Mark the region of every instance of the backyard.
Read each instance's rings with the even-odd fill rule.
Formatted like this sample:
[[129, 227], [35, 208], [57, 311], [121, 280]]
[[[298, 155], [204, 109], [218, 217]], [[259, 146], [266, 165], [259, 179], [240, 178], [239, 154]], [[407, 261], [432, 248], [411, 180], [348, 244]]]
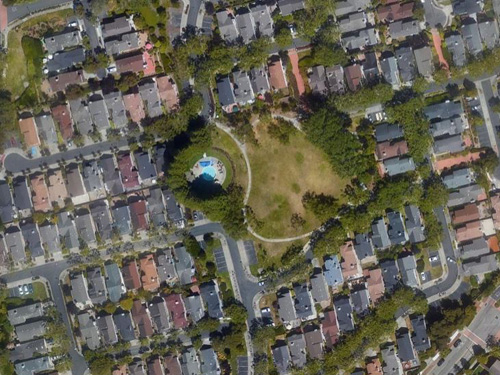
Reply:
[[[317, 228], [321, 223], [312, 213], [305, 210], [302, 204], [302, 196], [308, 191], [327, 194], [339, 198], [346, 182], [334, 174], [324, 154], [307, 140], [303, 134], [297, 131], [292, 133], [288, 143], [283, 143], [271, 137], [266, 129], [266, 125], [260, 124], [255, 128], [256, 136], [258, 141], [257, 145], [248, 144], [248, 154], [252, 171], [252, 188], [248, 204], [253, 211], [256, 220], [259, 224], [256, 230], [260, 235], [270, 238], [280, 238], [301, 235]], [[301, 221], [292, 223], [293, 214], [298, 214], [305, 222]]]

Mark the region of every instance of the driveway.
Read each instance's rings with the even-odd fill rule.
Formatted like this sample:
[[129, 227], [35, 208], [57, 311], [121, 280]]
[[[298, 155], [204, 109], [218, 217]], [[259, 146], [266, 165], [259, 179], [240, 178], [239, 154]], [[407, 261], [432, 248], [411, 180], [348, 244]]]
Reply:
[[203, 0], [189, 0], [189, 9], [187, 17], [186, 26], [190, 26], [194, 28], [197, 26], [198, 17], [201, 7], [203, 3]]

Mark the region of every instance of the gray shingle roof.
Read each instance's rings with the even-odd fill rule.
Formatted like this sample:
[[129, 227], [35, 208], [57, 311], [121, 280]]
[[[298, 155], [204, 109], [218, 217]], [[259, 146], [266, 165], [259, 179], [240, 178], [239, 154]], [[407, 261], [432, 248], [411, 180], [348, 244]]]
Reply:
[[444, 183], [448, 189], [456, 189], [463, 186], [469, 185], [474, 182], [474, 178], [472, 172], [469, 168], [463, 168], [461, 169], [455, 170], [450, 173], [442, 177]]
[[47, 345], [45, 339], [37, 339], [16, 345], [15, 349], [9, 352], [10, 361], [14, 362], [27, 360], [31, 358], [36, 354], [40, 355], [46, 354], [48, 351]]
[[478, 259], [477, 260], [465, 263], [462, 264], [463, 269], [466, 276], [476, 275], [480, 275], [497, 270], [499, 268], [497, 260], [495, 254], [488, 254], [490, 255], [485, 255]]
[[418, 358], [416, 354], [408, 331], [404, 331], [406, 332], [399, 333], [396, 338], [397, 340], [398, 351], [398, 355], [402, 362], [414, 361]]
[[335, 66], [325, 68], [325, 72], [326, 78], [330, 92], [333, 93], [343, 94], [345, 92], [344, 73], [343, 69], [341, 65], [333, 65]]
[[14, 204], [9, 184], [4, 180], [0, 180], [0, 219], [3, 224], [7, 223], [12, 221], [14, 213], [13, 206]]
[[315, 66], [311, 69], [311, 73], [309, 76], [309, 84], [313, 93], [322, 94], [324, 95], [328, 93], [328, 89], [327, 85], [325, 69], [324, 66], [318, 65], [320, 66]]
[[200, 294], [193, 294], [184, 298], [185, 307], [187, 316], [191, 318], [195, 322], [199, 321], [204, 317], [205, 313], [202, 300]]
[[263, 94], [270, 91], [270, 87], [267, 70], [265, 66], [253, 68], [250, 72], [250, 78], [253, 91], [256, 94]]
[[384, 375], [403, 375], [403, 369], [400, 361], [396, 354], [396, 350], [394, 344], [392, 344], [385, 347], [381, 352], [384, 364], [382, 368]]
[[9, 322], [14, 326], [25, 323], [32, 320], [42, 317], [44, 313], [44, 309], [42, 303], [34, 303], [29, 305], [9, 309], [7, 313]]
[[233, 105], [236, 103], [236, 99], [234, 95], [232, 85], [228, 76], [221, 77], [216, 81], [219, 101], [222, 107]]
[[315, 303], [319, 303], [330, 300], [330, 295], [327, 283], [326, 284], [326, 279], [321, 269], [316, 269], [314, 274], [310, 277], [311, 291], [311, 295]]
[[482, 52], [483, 49], [478, 25], [475, 21], [470, 21], [462, 25], [461, 29], [462, 35], [464, 39], [466, 47], [470, 54], [477, 55]]
[[479, 195], [484, 194], [484, 190], [477, 184], [472, 185], [463, 187], [458, 190], [453, 192], [449, 194], [448, 203], [448, 207], [452, 207], [456, 206], [461, 205], [475, 201], [478, 199]]
[[361, 289], [359, 290], [353, 291], [351, 294], [351, 298], [354, 309], [354, 310], [358, 315], [362, 316], [368, 313], [369, 312], [370, 302], [369, 294], [367, 289]]
[[101, 180], [101, 175], [98, 164], [97, 160], [92, 160], [83, 162], [82, 176], [85, 188], [88, 193], [100, 191], [100, 190], [104, 189], [103, 184]]
[[33, 374], [55, 369], [51, 359], [47, 356], [42, 357], [32, 358], [22, 362], [17, 363], [15, 366], [15, 371], [17, 375], [35, 375]]
[[429, 77], [432, 76], [433, 70], [432, 54], [430, 46], [425, 46], [414, 50], [415, 59], [418, 71], [419, 74], [425, 77]]
[[390, 241], [386, 225], [383, 218], [381, 218], [374, 221], [371, 227], [372, 231], [372, 242], [375, 248], [382, 249], [386, 248], [390, 245]]
[[78, 164], [72, 163], [66, 167], [66, 181], [67, 189], [69, 196], [73, 198], [82, 196], [86, 193], [83, 182], [80, 172]]
[[395, 52], [396, 57], [398, 64], [402, 81], [406, 83], [413, 81], [416, 75], [417, 70], [415, 61], [413, 51], [411, 47], [399, 47]]
[[279, 316], [283, 323], [287, 324], [297, 319], [297, 315], [295, 309], [294, 303], [291, 294], [289, 290], [285, 288], [280, 290], [277, 294], [278, 302], [278, 310]]
[[81, 273], [79, 273], [74, 275], [70, 278], [71, 290], [72, 297], [75, 304], [82, 306], [86, 306], [90, 304], [90, 298], [88, 293], [87, 284], [84, 275]]
[[477, 238], [467, 243], [462, 243], [460, 247], [462, 259], [469, 259], [478, 257], [484, 255], [488, 254], [490, 251], [487, 241], [483, 237]]
[[88, 109], [92, 119], [92, 123], [95, 125], [98, 130], [102, 130], [110, 128], [110, 124], [108, 116], [108, 110], [105, 102], [103, 97], [99, 94], [92, 96], [89, 100], [88, 105]]
[[377, 142], [382, 142], [390, 140], [398, 139], [403, 137], [403, 129], [399, 125], [393, 124], [389, 124], [386, 123], [375, 126], [375, 135]]
[[165, 332], [169, 329], [170, 325], [169, 320], [169, 313], [165, 301], [162, 297], [158, 297], [152, 300], [149, 304], [149, 314], [150, 312], [152, 322], [157, 332]]
[[175, 266], [177, 273], [179, 277], [179, 281], [181, 285], [186, 285], [192, 283], [192, 277], [194, 276], [195, 270], [193, 259], [184, 246], [176, 247], [174, 251], [176, 260]]
[[455, 153], [460, 152], [464, 150], [464, 144], [460, 133], [455, 135], [447, 136], [436, 139], [434, 141], [433, 149], [435, 154], [451, 153]]
[[166, 282], [170, 284], [174, 282], [177, 278], [177, 273], [175, 267], [175, 261], [171, 249], [164, 249], [158, 253], [157, 258], [157, 268], [158, 276], [160, 283]]
[[355, 239], [354, 245], [354, 249], [359, 260], [361, 261], [366, 258], [368, 257], [372, 257], [374, 255], [374, 251], [373, 246], [371, 239], [367, 233], [363, 234], [356, 234]]
[[414, 244], [416, 243], [423, 242], [425, 239], [424, 228], [422, 223], [420, 210], [417, 206], [411, 205], [407, 205], [409, 206], [405, 206], [406, 223], [406, 228], [408, 232], [409, 241]]
[[26, 178], [23, 176], [18, 176], [13, 179], [13, 197], [15, 206], [19, 210], [26, 210], [32, 208], [32, 204]]
[[302, 0], [279, 0], [278, 2], [278, 6], [282, 15], [285, 16], [289, 15], [293, 13], [298, 10], [301, 10], [305, 8], [304, 1]]
[[340, 1], [336, 3], [335, 12], [337, 16], [338, 17], [339, 17], [352, 13], [357, 12], [370, 6], [371, 4], [370, 0], [348, 0], [344, 1]]
[[90, 350], [95, 350], [100, 346], [100, 342], [99, 331], [96, 324], [95, 319], [87, 312], [83, 312], [77, 316], [79, 325], [79, 329], [84, 340], [86, 344]]
[[44, 37], [44, 42], [48, 53], [53, 54], [71, 47], [75, 47], [81, 44], [81, 35], [79, 29], [67, 29], [59, 33], [49, 36]]
[[430, 123], [430, 131], [434, 138], [440, 137], [446, 135], [451, 135], [460, 134], [463, 130], [465, 126], [463, 118], [458, 116], [453, 118], [447, 119], [440, 121]]
[[431, 347], [430, 340], [427, 334], [427, 329], [424, 315], [418, 315], [411, 318], [411, 323], [413, 330], [412, 341], [414, 346], [417, 351], [422, 352], [427, 350]]
[[218, 375], [220, 372], [220, 368], [219, 368], [216, 354], [214, 350], [211, 346], [203, 346], [200, 350], [200, 367], [202, 375]]
[[109, 93], [104, 96], [105, 103], [108, 111], [109, 116], [114, 125], [119, 128], [125, 127], [128, 123], [128, 118], [127, 118], [125, 106], [123, 100], [122, 93], [119, 91], [115, 91]]
[[336, 312], [339, 329], [341, 333], [352, 331], [354, 330], [354, 324], [352, 316], [353, 309], [352, 308], [350, 297], [342, 297], [335, 300], [334, 303], [335, 310]]
[[221, 37], [228, 42], [234, 42], [238, 38], [239, 34], [237, 29], [235, 20], [232, 14], [229, 14], [225, 9], [216, 13], [217, 20]]
[[88, 294], [93, 304], [98, 305], [103, 304], [107, 299], [107, 292], [105, 284], [105, 280], [100, 267], [96, 267], [88, 270], [87, 273], [88, 290]]
[[254, 21], [247, 8], [243, 11], [244, 8], [240, 8], [235, 18], [236, 27], [242, 40], [244, 44], [248, 43], [256, 37], [255, 32], [255, 26]]
[[291, 365], [291, 359], [290, 352], [285, 342], [280, 342], [272, 348], [272, 352], [273, 360], [279, 373], [282, 374], [287, 374]]
[[110, 263], [105, 265], [106, 279], [106, 288], [108, 292], [110, 301], [115, 303], [119, 301], [122, 295], [126, 292], [126, 287], [125, 289], [123, 278], [120, 269], [116, 263]]
[[163, 115], [163, 110], [156, 83], [155, 81], [147, 81], [139, 85], [139, 93], [142, 99], [146, 105], [147, 113], [150, 118], [154, 118]]
[[61, 252], [60, 244], [59, 239], [59, 235], [56, 224], [48, 223], [50, 224], [39, 226], [39, 231], [41, 239], [42, 245], [49, 253], [53, 255]]
[[207, 307], [208, 315], [212, 318], [219, 319], [223, 317], [222, 304], [218, 291], [218, 287], [214, 281], [209, 281], [211, 282], [204, 283], [200, 285], [200, 292], [203, 299]]
[[295, 299], [294, 304], [295, 302], [295, 307], [296, 313], [298, 318], [303, 319], [310, 319], [314, 313], [314, 309], [313, 302], [310, 295], [307, 284], [303, 283], [302, 284], [298, 284], [294, 286]]
[[234, 72], [232, 76], [233, 80], [234, 96], [237, 103], [241, 105], [245, 105], [254, 100], [254, 93], [251, 86], [250, 79], [247, 73], [242, 71]]
[[388, 222], [388, 234], [392, 245], [403, 244], [407, 242], [408, 238], [404, 225], [401, 213], [397, 212], [390, 212], [387, 214]]
[[415, 170], [415, 166], [414, 162], [412, 158], [403, 156], [404, 157], [397, 157], [389, 159], [384, 160], [383, 162], [386, 173], [390, 176], [392, 176], [404, 173]]
[[165, 205], [166, 203], [167, 214], [168, 218], [174, 225], [183, 227], [184, 219], [184, 215], [173, 194], [170, 190], [163, 190]]
[[129, 32], [132, 30], [131, 24], [125, 15], [113, 18], [108, 18], [103, 20], [101, 25], [102, 33], [104, 39]]
[[305, 338], [302, 333], [290, 335], [287, 339], [289, 349], [292, 363], [296, 367], [301, 368], [305, 366], [307, 361], [307, 355]]
[[399, 270], [396, 261], [392, 260], [385, 260], [379, 263], [382, 270], [382, 274], [386, 291], [392, 292], [399, 283]]
[[91, 215], [93, 220], [96, 232], [100, 235], [101, 239], [105, 241], [112, 239], [112, 225], [109, 207], [106, 201], [98, 201], [90, 204]]
[[92, 243], [96, 241], [95, 231], [90, 214], [86, 209], [82, 209], [75, 213], [74, 221], [78, 235], [85, 243]]
[[258, 36], [263, 36], [272, 37], [274, 33], [274, 27], [269, 6], [264, 4], [250, 6], [250, 10], [252, 15], [257, 32]]
[[200, 365], [199, 360], [197, 356], [196, 351], [193, 347], [188, 347], [184, 352], [181, 357], [181, 362], [182, 374], [197, 375], [201, 374], [200, 369]]
[[324, 261], [324, 274], [328, 285], [332, 287], [336, 287], [342, 285], [344, 281], [340, 264], [339, 260], [337, 255], [331, 255], [333, 256], [326, 257]]
[[464, 14], [470, 15], [481, 11], [482, 9], [482, 2], [475, 0], [453, 0], [452, 3], [453, 9], [453, 13], [459, 15], [466, 15]]
[[123, 193], [124, 189], [120, 176], [118, 169], [116, 168], [113, 155], [107, 154], [102, 156], [99, 160], [99, 166], [102, 172], [103, 178], [106, 188], [109, 193], [113, 195], [117, 195]]
[[81, 47], [76, 48], [76, 49], [68, 51], [59, 52], [53, 55], [53, 58], [47, 62], [47, 69], [51, 72], [59, 72], [70, 68], [73, 66], [83, 63], [85, 60], [85, 50]]
[[90, 113], [86, 104], [82, 99], [75, 99], [69, 101], [71, 113], [72, 118], [79, 132], [83, 135], [87, 135], [93, 130], [92, 123], [92, 119]]
[[156, 178], [157, 177], [157, 173], [156, 169], [155, 164], [151, 158], [149, 152], [145, 151], [135, 151], [134, 155], [140, 179], [144, 182], [146, 182]]
[[72, 216], [67, 212], [62, 212], [58, 214], [58, 220], [57, 224], [61, 241], [67, 249], [71, 249], [79, 247], [78, 236], [73, 220]]
[[359, 30], [342, 37], [342, 43], [345, 47], [347, 49], [352, 51], [353, 50], [363, 49], [370, 46], [377, 45], [378, 41], [374, 28], [366, 28], [368, 29]]
[[402, 279], [403, 284], [410, 287], [419, 287], [419, 281], [417, 273], [417, 266], [415, 258], [413, 255], [409, 255], [398, 259], [398, 263], [399, 269], [401, 273]]
[[499, 28], [496, 19], [488, 19], [481, 21], [478, 25], [481, 38], [482, 42], [485, 44], [486, 48], [491, 49], [495, 47], [498, 43], [499, 35]]
[[107, 54], [112, 55], [119, 55], [139, 48], [139, 34], [136, 32], [132, 32], [123, 34], [111, 39], [108, 39], [105, 43], [105, 47]]
[[129, 342], [136, 339], [133, 323], [129, 312], [121, 312], [113, 315], [113, 320], [120, 338], [125, 341]]
[[446, 45], [450, 53], [451, 53], [454, 65], [461, 67], [465, 65], [467, 61], [465, 50], [465, 46], [461, 34], [452, 34], [445, 39]]
[[339, 28], [342, 33], [347, 33], [352, 32], [363, 29], [366, 27], [368, 21], [365, 11], [362, 12], [352, 13], [348, 15], [344, 18], [339, 21]]
[[44, 258], [45, 252], [41, 244], [41, 241], [37, 226], [34, 222], [28, 220], [21, 222], [20, 227], [24, 240], [25, 245], [30, 251], [32, 259], [39, 258]]
[[98, 316], [96, 320], [97, 326], [98, 327], [103, 344], [107, 345], [111, 345], [115, 344], [118, 340], [117, 332], [116, 329], [115, 324], [111, 315], [106, 315], [102, 316]]
[[119, 234], [124, 235], [129, 234], [132, 232], [130, 212], [128, 205], [123, 205], [119, 206], [112, 207], [113, 224], [114, 228], [118, 231]]
[[28, 341], [44, 336], [46, 332], [46, 323], [41, 320], [37, 321], [31, 322], [15, 326], [15, 331], [17, 338], [19, 342], [24, 342]]
[[5, 243], [8, 250], [11, 255], [13, 260], [15, 263], [20, 262], [24, 262], [26, 259], [26, 255], [24, 243], [22, 234], [18, 226], [10, 226], [5, 232]]
[[55, 125], [52, 116], [48, 113], [43, 113], [36, 117], [35, 118], [35, 122], [37, 126], [39, 135], [41, 139], [45, 142], [50, 145], [57, 145], [58, 141], [57, 134], [55, 129]]
[[397, 67], [397, 59], [393, 56], [388, 56], [381, 59], [380, 63], [382, 74], [386, 82], [394, 86], [399, 86], [400, 82], [399, 75]]
[[416, 35], [420, 33], [420, 28], [418, 20], [408, 19], [410, 20], [403, 20], [394, 22], [389, 24], [389, 32], [390, 36], [394, 39], [398, 39], [405, 38], [409, 36]]

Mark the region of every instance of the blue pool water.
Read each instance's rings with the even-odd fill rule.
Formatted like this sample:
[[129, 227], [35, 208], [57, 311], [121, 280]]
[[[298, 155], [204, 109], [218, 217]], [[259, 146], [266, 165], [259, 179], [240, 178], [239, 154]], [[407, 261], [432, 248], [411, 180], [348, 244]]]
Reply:
[[199, 163], [201, 167], [207, 167], [211, 165], [212, 163], [212, 162], [208, 160], [209, 161], [200, 161], [200, 163]]
[[208, 181], [212, 181], [215, 179], [216, 175], [216, 170], [215, 168], [211, 166], [206, 166], [208, 167], [204, 167], [202, 171], [202, 178]]

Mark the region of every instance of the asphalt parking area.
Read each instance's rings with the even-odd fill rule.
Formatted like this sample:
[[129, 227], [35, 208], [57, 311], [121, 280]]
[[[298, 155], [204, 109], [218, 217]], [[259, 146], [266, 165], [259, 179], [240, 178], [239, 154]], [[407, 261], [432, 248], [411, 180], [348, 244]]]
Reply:
[[237, 358], [238, 368], [238, 375], [248, 375], [248, 357], [246, 356], [241, 356]]
[[228, 270], [224, 254], [222, 248], [218, 248], [214, 250], [214, 256], [216, 264], [217, 270], [220, 272], [227, 272]]
[[254, 265], [258, 263], [257, 257], [253, 241], [252, 241], [246, 240], [248, 241], [244, 241], [244, 246], [249, 266], [250, 265]]

